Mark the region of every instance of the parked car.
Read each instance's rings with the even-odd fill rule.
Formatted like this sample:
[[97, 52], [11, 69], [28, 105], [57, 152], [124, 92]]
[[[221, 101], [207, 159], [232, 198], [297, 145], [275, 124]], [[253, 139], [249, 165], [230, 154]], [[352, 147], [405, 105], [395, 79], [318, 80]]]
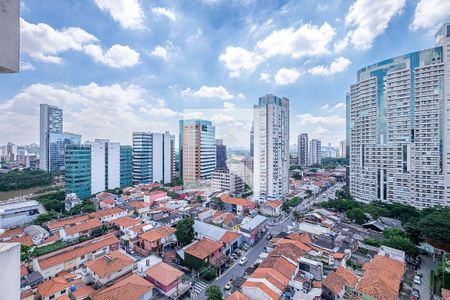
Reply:
[[273, 235], [272, 234], [268, 234], [266, 237], [267, 240], [271, 240], [273, 237]]
[[240, 264], [241, 266], [245, 264], [248, 260], [247, 257], [246, 258], [245, 256], [241, 258], [239, 262], [239, 266]]
[[232, 280], [229, 280], [224, 286], [224, 290], [230, 290], [232, 287]]
[[417, 297], [415, 298], [420, 299], [420, 294], [419, 290], [414, 288], [412, 291], [412, 296]]
[[421, 277], [417, 275], [414, 277], [414, 283], [418, 285], [421, 285]]
[[243, 248], [245, 251], [249, 250], [250, 246], [249, 245], [245, 243], [243, 246]]

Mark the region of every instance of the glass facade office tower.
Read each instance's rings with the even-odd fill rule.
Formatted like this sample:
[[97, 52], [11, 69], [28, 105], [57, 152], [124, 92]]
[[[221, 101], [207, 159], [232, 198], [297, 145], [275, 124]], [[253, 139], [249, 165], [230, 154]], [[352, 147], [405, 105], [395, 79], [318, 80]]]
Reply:
[[312, 139], [310, 142], [309, 151], [310, 149], [309, 158], [309, 165], [321, 165], [322, 163], [322, 152], [321, 141], [317, 139]]
[[82, 199], [88, 198], [92, 195], [107, 189], [112, 189], [127, 186], [131, 179], [131, 146], [122, 146], [118, 143], [113, 143], [108, 140], [96, 140], [83, 145], [67, 145], [65, 153], [65, 184], [66, 194], [75, 193]]
[[347, 142], [349, 146], [350, 170], [349, 186], [351, 195], [357, 200], [366, 202], [379, 200], [389, 202], [397, 202], [421, 208], [436, 206], [450, 206], [450, 24], [444, 24], [437, 34], [435, 47], [385, 60], [361, 69], [357, 73], [356, 83], [351, 86], [347, 98]]
[[180, 148], [180, 174], [185, 184], [194, 183], [201, 180], [210, 179], [216, 166], [216, 155], [215, 132], [215, 128], [210, 121], [202, 120], [180, 120], [179, 124], [180, 128], [179, 144]]
[[132, 164], [133, 176], [132, 180], [134, 184], [157, 182], [164, 183], [168, 183], [172, 182], [174, 174], [174, 136], [167, 132], [163, 133], [137, 132], [133, 132], [133, 160]]
[[226, 161], [227, 159], [227, 149], [226, 145], [223, 144], [223, 140], [221, 139], [216, 139], [216, 169], [223, 169], [221, 170], [227, 169]]
[[253, 190], [255, 198], [266, 197], [278, 197], [287, 195], [289, 191], [289, 166], [290, 162], [289, 151], [289, 100], [272, 95], [267, 95], [259, 98], [259, 103], [254, 106], [254, 163]]
[[69, 133], [57, 133], [49, 132], [49, 171], [54, 172], [66, 169], [65, 168], [64, 163], [64, 158], [65, 148], [69, 145], [79, 145], [81, 141], [81, 135]]
[[308, 151], [309, 147], [308, 143], [309, 143], [308, 139], [308, 135], [307, 133], [303, 133], [298, 136], [298, 145], [297, 143], [298, 151], [298, 164], [301, 166], [308, 166], [309, 157], [309, 153]]

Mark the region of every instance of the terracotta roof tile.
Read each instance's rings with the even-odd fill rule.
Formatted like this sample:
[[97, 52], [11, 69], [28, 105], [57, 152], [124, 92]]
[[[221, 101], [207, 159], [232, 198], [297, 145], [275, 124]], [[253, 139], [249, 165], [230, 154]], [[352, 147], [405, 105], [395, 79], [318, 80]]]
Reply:
[[185, 274], [181, 271], [163, 262], [160, 262], [160, 263], [150, 268], [145, 272], [148, 277], [150, 277], [166, 286], [170, 285], [172, 283]]
[[92, 230], [96, 228], [100, 228], [102, 225], [99, 219], [98, 218], [95, 218], [84, 221], [73, 226], [67, 227], [63, 230], [65, 231], [67, 235], [73, 235], [77, 233], [80, 233]]
[[86, 267], [88, 268], [96, 274], [101, 278], [104, 278], [116, 272], [132, 265], [135, 261], [131, 257], [119, 250], [116, 250], [85, 263]]
[[168, 226], [161, 226], [146, 232], [140, 235], [141, 238], [150, 242], [158, 241], [159, 240], [164, 237], [166, 237], [176, 232], [176, 229], [172, 227]]
[[203, 259], [209, 256], [216, 251], [222, 248], [222, 243], [217, 242], [206, 238], [204, 238], [189, 246], [185, 249], [185, 252], [189, 254], [198, 258]]
[[308, 246], [303, 243], [296, 240], [286, 239], [282, 239], [284, 238], [277, 240], [276, 239], [276, 244], [280, 245], [284, 244], [288, 244], [293, 245], [302, 250], [305, 252], [308, 252], [312, 250], [312, 248]]
[[123, 217], [113, 220], [112, 223], [118, 226], [127, 228], [138, 225], [141, 223], [140, 221], [135, 219], [128, 216], [124, 216], [126, 217]]
[[77, 285], [76, 290], [72, 292], [73, 296], [77, 299], [84, 299], [93, 294], [95, 291], [92, 287], [88, 286], [84, 285]]
[[69, 282], [63, 278], [59, 277], [56, 277], [45, 281], [38, 286], [38, 290], [39, 294], [43, 297], [48, 297], [56, 293], [66, 289], [70, 286]]
[[49, 230], [53, 230], [64, 227], [69, 225], [74, 224], [85, 221], [89, 219], [89, 216], [87, 215], [79, 215], [81, 216], [77, 216], [61, 219], [60, 219], [53, 221], [49, 221], [46, 225]]
[[252, 206], [256, 204], [252, 201], [247, 199], [234, 197], [227, 197], [229, 198], [225, 198], [221, 200], [226, 203], [231, 204], [242, 206]]
[[96, 291], [91, 297], [94, 300], [137, 300], [145, 294], [154, 288], [154, 285], [149, 282], [136, 274], [133, 274], [124, 278], [107, 288]]
[[118, 207], [114, 207], [109, 209], [103, 210], [89, 214], [89, 216], [93, 217], [97, 217], [99, 218], [112, 215], [122, 213], [126, 211]]
[[235, 232], [229, 231], [227, 231], [222, 237], [220, 240], [222, 242], [228, 245], [229, 244], [234, 241], [242, 235], [240, 234]]
[[8, 242], [13, 243], [13, 242], [23, 244], [21, 245], [29, 246], [29, 247], [33, 246], [33, 244], [32, 237], [28, 235], [26, 235], [19, 237], [15, 237], [8, 241]]
[[309, 245], [312, 243], [311, 239], [308, 234], [309, 233], [296, 234], [298, 233], [293, 233], [289, 235], [288, 234], [287, 238], [290, 239], [298, 241], [304, 244]]
[[224, 299], [226, 300], [249, 300], [249, 298], [238, 291], [236, 291], [230, 295], [229, 296]]
[[441, 291], [442, 296], [442, 300], [450, 300], [450, 290], [448, 289], [446, 289], [442, 288]]
[[134, 202], [129, 202], [128, 205], [133, 208], [140, 209], [138, 208], [150, 207], [150, 204], [142, 201], [132, 201]]
[[275, 209], [283, 204], [283, 201], [279, 200], [269, 200], [265, 203], [273, 209]]
[[278, 300], [280, 297], [281, 296], [274, 292], [262, 282], [252, 282], [247, 280], [247, 281], [243, 283], [242, 287], [258, 288], [259, 289], [270, 298], [273, 300]]
[[279, 243], [270, 254], [270, 256], [283, 256], [293, 261], [298, 262], [301, 256], [305, 255], [307, 252], [295, 244], [287, 243]]
[[7, 238], [15, 236], [18, 236], [24, 234], [23, 229], [19, 227], [15, 227], [17, 228], [12, 228], [8, 229], [2, 234], [0, 235], [0, 239]]
[[329, 289], [333, 294], [337, 295], [345, 288], [345, 284], [351, 287], [355, 287], [355, 286], [358, 281], [358, 277], [350, 271], [345, 268], [341, 266], [335, 271], [331, 272], [323, 282], [323, 286]]
[[21, 276], [23, 276], [29, 274], [29, 271], [26, 265], [25, 264], [21, 264], [20, 271]]
[[355, 287], [358, 281], [358, 278], [354, 273], [342, 266], [339, 266], [336, 271], [337, 274], [346, 280], [347, 285], [352, 286], [350, 287]]

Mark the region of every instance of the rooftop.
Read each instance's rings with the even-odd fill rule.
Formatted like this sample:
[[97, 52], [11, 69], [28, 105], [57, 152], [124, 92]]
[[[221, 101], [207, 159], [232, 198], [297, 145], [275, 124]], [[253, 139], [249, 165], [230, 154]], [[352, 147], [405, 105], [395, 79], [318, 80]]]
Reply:
[[86, 266], [95, 273], [101, 278], [104, 278], [110, 275], [131, 265], [135, 262], [131, 257], [119, 250], [116, 250], [85, 263]]
[[109, 287], [97, 291], [91, 296], [92, 300], [135, 300], [139, 299], [145, 294], [154, 288], [153, 284], [134, 273], [133, 274], [122, 279], [118, 281]]
[[161, 262], [156, 265], [152, 267], [151, 267], [145, 272], [147, 276], [148, 276], [161, 283], [165, 286], [169, 285], [184, 275], [185, 274], [181, 271], [163, 262]]
[[130, 227], [138, 225], [141, 223], [140, 221], [135, 219], [128, 216], [126, 216], [114, 220], [112, 223], [121, 227], [129, 228]]
[[164, 237], [166, 237], [176, 232], [176, 229], [172, 227], [168, 226], [161, 226], [144, 233], [140, 235], [141, 238], [150, 242], [158, 241], [159, 240]]
[[118, 207], [114, 207], [109, 209], [103, 210], [89, 214], [89, 216], [93, 217], [97, 217], [99, 218], [112, 215], [122, 213], [126, 211]]
[[198, 258], [203, 259], [204, 259], [209, 256], [213, 253], [222, 248], [222, 243], [217, 242], [210, 239], [204, 238], [190, 245], [185, 248], [185, 253], [187, 253]]
[[86, 221], [84, 221], [73, 226], [67, 227], [63, 230], [65, 231], [67, 235], [71, 235], [82, 232], [88, 231], [97, 228], [101, 227], [102, 225], [99, 219], [98, 218], [94, 218]]
[[61, 277], [56, 277], [45, 281], [38, 286], [38, 290], [39, 294], [43, 297], [48, 297], [54, 294], [63, 290], [67, 289], [70, 285], [68, 281]]

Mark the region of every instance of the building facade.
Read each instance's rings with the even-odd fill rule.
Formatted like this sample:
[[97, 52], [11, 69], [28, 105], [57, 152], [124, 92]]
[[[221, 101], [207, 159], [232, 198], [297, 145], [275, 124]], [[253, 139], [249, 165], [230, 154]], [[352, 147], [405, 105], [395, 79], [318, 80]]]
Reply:
[[254, 155], [254, 128], [252, 125], [250, 133], [250, 157], [253, 157]]
[[346, 149], [347, 145], [346, 146], [346, 141], [345, 139], [339, 142], [339, 157], [341, 157], [345, 158], [346, 156], [346, 151], [347, 153]]
[[309, 150], [310, 150], [309, 155], [309, 165], [321, 165], [322, 163], [322, 152], [321, 141], [318, 139], [313, 139], [310, 141], [310, 145]]
[[244, 182], [243, 178], [234, 172], [230, 171], [226, 169], [216, 169], [212, 174], [212, 188], [217, 190], [226, 191], [233, 194], [239, 194], [244, 192]]
[[62, 134], [63, 130], [63, 110], [55, 106], [51, 106], [46, 104], [40, 104], [40, 169], [50, 171], [50, 133], [57, 133]]
[[132, 146], [126, 145], [121, 145], [120, 148], [120, 186], [121, 188], [126, 187], [132, 185]]
[[221, 139], [216, 139], [216, 169], [226, 169], [227, 167], [226, 163], [227, 157], [227, 149], [226, 145], [223, 144], [223, 140]]
[[289, 100], [272, 95], [267, 95], [259, 98], [258, 104], [254, 106], [254, 161], [253, 192], [256, 199], [262, 196], [275, 197], [279, 197], [288, 194], [289, 190], [289, 176], [288, 176], [290, 160], [289, 153]]
[[211, 179], [212, 174], [216, 166], [216, 155], [215, 132], [215, 128], [210, 121], [202, 120], [180, 120], [179, 127], [180, 125], [180, 152], [180, 174], [184, 183], [189, 184], [208, 179]]
[[149, 183], [154, 182], [169, 183], [173, 180], [174, 172], [174, 160], [175, 156], [174, 151], [174, 136], [168, 132], [162, 133], [138, 132], [133, 132], [133, 161], [132, 165], [133, 173], [133, 177], [132, 181], [136, 184], [141, 183]]
[[419, 51], [388, 59], [361, 69], [357, 73], [356, 83], [351, 86], [347, 98], [348, 103], [347, 118], [350, 167], [350, 176], [349, 183], [351, 195], [357, 200], [366, 202], [379, 200], [389, 202], [397, 202], [421, 208], [436, 206], [450, 206], [450, 125], [450, 23], [442, 25], [436, 36], [436, 44], [434, 48]]
[[309, 147], [308, 134], [306, 133], [301, 133], [298, 137], [298, 145], [297, 143], [298, 151], [298, 164], [301, 166], [308, 166], [309, 164], [309, 153], [308, 151]]
[[65, 179], [65, 191], [67, 195], [74, 193], [81, 199], [89, 198], [92, 194], [91, 183], [91, 149], [90, 145], [70, 145], [66, 147], [65, 156], [65, 171], [64, 175]]
[[3, 28], [0, 32], [0, 73], [12, 73], [19, 72], [19, 64], [20, 56], [19, 52], [20, 44], [20, 1], [1, 1], [0, 18], [0, 28]]

